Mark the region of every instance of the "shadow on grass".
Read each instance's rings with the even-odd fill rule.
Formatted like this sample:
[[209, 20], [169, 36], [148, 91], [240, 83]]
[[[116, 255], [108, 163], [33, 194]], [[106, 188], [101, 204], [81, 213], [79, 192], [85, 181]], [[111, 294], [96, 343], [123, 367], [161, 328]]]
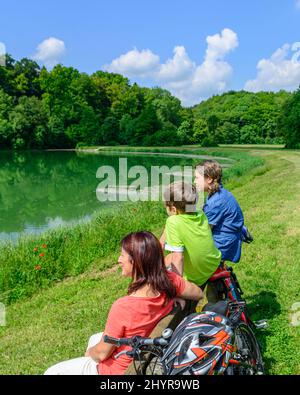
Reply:
[[[248, 298], [247, 299], [247, 308], [250, 316], [253, 321], [256, 321], [264, 319], [269, 320], [277, 316], [281, 313], [281, 305], [278, 303], [276, 295], [274, 292], [263, 291], [259, 293]], [[272, 365], [277, 362], [272, 358], [268, 358], [264, 357], [264, 353], [266, 349], [267, 337], [273, 335], [271, 331], [267, 329], [263, 330], [256, 330], [256, 336], [262, 349], [263, 358], [265, 365], [266, 375], [271, 369]]]

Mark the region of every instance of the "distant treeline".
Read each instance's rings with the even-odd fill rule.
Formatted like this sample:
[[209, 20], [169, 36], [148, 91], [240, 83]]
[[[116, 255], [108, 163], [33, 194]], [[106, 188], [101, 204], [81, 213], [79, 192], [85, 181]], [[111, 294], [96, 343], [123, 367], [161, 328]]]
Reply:
[[251, 93], [243, 91], [227, 93], [213, 97], [192, 108], [183, 108], [179, 100], [166, 90], [157, 87], [153, 88], [140, 87], [119, 74], [98, 71], [91, 75], [81, 73], [74, 68], [57, 65], [50, 71], [27, 58], [15, 61], [10, 55], [6, 55], [6, 66], [0, 66], [0, 149], [18, 149], [71, 148], [82, 145], [114, 145], [123, 144], [137, 146], [200, 144], [204, 146], [212, 146], [222, 143], [284, 143], [290, 148], [300, 148], [300, 89], [293, 93], [282, 91], [275, 93], [267, 92]]

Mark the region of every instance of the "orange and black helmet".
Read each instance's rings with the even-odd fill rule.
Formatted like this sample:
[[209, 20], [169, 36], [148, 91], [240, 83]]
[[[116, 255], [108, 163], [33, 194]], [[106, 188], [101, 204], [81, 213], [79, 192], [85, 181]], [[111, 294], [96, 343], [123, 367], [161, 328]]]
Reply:
[[233, 350], [233, 332], [228, 323], [227, 318], [214, 312], [205, 312], [198, 314], [192, 314], [184, 319], [174, 332], [162, 359], [167, 368], [166, 374], [171, 375], [180, 375], [185, 374], [200, 375], [223, 374], [227, 367]]

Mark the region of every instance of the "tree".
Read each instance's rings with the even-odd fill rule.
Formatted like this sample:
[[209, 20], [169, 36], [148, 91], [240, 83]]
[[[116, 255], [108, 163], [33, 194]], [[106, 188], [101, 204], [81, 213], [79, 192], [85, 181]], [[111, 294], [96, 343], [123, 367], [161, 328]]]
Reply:
[[192, 130], [191, 126], [191, 122], [187, 121], [183, 121], [179, 127], [177, 131], [177, 137], [180, 144], [189, 144], [191, 141], [191, 130]]
[[11, 96], [15, 96], [14, 79], [14, 70], [15, 60], [9, 54], [5, 54], [5, 66], [0, 66], [0, 89], [3, 89], [3, 91]]
[[44, 137], [47, 131], [47, 115], [44, 107], [42, 101], [35, 97], [22, 96], [19, 100], [19, 103], [9, 115], [9, 119], [13, 129], [13, 134], [12, 143], [14, 148], [42, 148], [44, 144]]
[[148, 104], [142, 111], [140, 115], [136, 118], [132, 120], [129, 126], [129, 130], [132, 132], [130, 141], [129, 143], [133, 145], [138, 145], [142, 144], [145, 136], [151, 136], [157, 131], [161, 129], [161, 124], [159, 121], [155, 111], [151, 104]]
[[134, 118], [138, 116], [141, 112], [144, 106], [144, 97], [141, 90], [136, 83], [128, 89], [126, 89], [124, 93], [119, 96], [112, 104], [111, 110], [118, 119], [120, 119], [126, 114]]
[[193, 134], [192, 139], [192, 143], [197, 144], [201, 144], [205, 137], [207, 137], [209, 132], [208, 127], [208, 125], [206, 120], [202, 118], [198, 118], [194, 123]]
[[40, 68], [38, 64], [34, 61], [26, 58], [24, 58], [15, 63], [14, 70], [14, 78], [16, 93], [17, 96], [27, 95], [28, 96], [36, 96], [41, 97], [41, 89], [39, 81]]
[[[151, 104], [155, 111], [158, 119], [162, 126], [162, 129], [168, 129], [171, 122], [177, 129], [181, 123], [181, 105], [179, 99], [178, 99], [171, 95], [171, 93], [166, 90], [159, 88], [153, 88], [151, 89], [145, 89], [145, 100], [146, 104]], [[166, 126], [163, 125], [166, 124]]]
[[[251, 131], [249, 136], [249, 128], [244, 129], [244, 139], [248, 139], [250, 135], [252, 141], [267, 142], [276, 142], [282, 138], [277, 128], [278, 118], [282, 107], [291, 94], [285, 91], [281, 91], [277, 93], [269, 92], [262, 92], [254, 93], [242, 91], [238, 92], [231, 91], [220, 95], [216, 95], [209, 99], [200, 103], [192, 109], [196, 123], [199, 118], [207, 120], [209, 124], [209, 133], [216, 133], [215, 138], [220, 142], [233, 142], [233, 138], [237, 135], [237, 127], [240, 133], [243, 126], [251, 126]], [[215, 128], [216, 124], [211, 116], [218, 117], [217, 128]], [[245, 135], [247, 131], [248, 137]], [[230, 123], [225, 125], [225, 122]]]
[[82, 105], [80, 108], [80, 113], [79, 118], [77, 123], [74, 123], [69, 126], [66, 131], [66, 135], [71, 143], [72, 147], [76, 146], [79, 142], [92, 145], [97, 144], [101, 142], [101, 138], [99, 138], [99, 134], [101, 134], [99, 120], [94, 111], [92, 107], [87, 105]]
[[216, 130], [219, 124], [219, 117], [214, 114], [211, 114], [207, 119], [208, 128], [209, 132], [212, 136], [214, 136], [216, 132]]
[[105, 106], [107, 99], [105, 92], [98, 88], [94, 80], [90, 79], [88, 75], [81, 73], [70, 67], [65, 67], [61, 65], [57, 65], [50, 73], [45, 69], [41, 71], [41, 85], [44, 91], [43, 96], [43, 101], [47, 110], [49, 119], [49, 129], [53, 135], [51, 146], [56, 146], [62, 143], [61, 147], [75, 147], [80, 141], [88, 144], [99, 141], [99, 132], [100, 126], [108, 109], [102, 108], [102, 104]]
[[133, 133], [132, 122], [133, 118], [128, 114], [125, 114], [121, 119], [119, 125], [120, 133], [119, 140], [121, 144], [128, 144], [130, 141], [131, 137]]
[[65, 121], [58, 116], [60, 115], [52, 114], [49, 117], [48, 123], [47, 127], [48, 127], [49, 132], [45, 139], [45, 146], [49, 148], [71, 148], [72, 146], [71, 142], [69, 138], [66, 134], [64, 122]]
[[257, 142], [257, 138], [254, 127], [250, 125], [246, 125], [242, 127], [240, 133], [240, 143], [243, 144], [254, 144]]
[[224, 123], [217, 128], [216, 135], [216, 141], [220, 144], [238, 144], [240, 139], [239, 138], [239, 129], [237, 125], [233, 123], [226, 121]]
[[118, 108], [119, 104], [123, 99], [130, 88], [129, 80], [121, 75], [120, 74], [97, 71], [91, 77], [96, 86], [99, 91], [105, 92], [106, 97], [106, 101], [105, 103], [106, 107], [109, 111], [114, 109], [115, 115], [120, 119], [123, 114]]
[[300, 88], [299, 88], [286, 103], [283, 108], [281, 116], [279, 120], [279, 129], [282, 134], [285, 138], [287, 148], [300, 148]]
[[156, 132], [152, 135], [149, 135], [144, 138], [143, 141], [142, 145], [147, 146], [175, 146], [179, 144], [180, 144], [177, 137], [176, 132], [176, 131], [172, 134], [170, 134], [170, 130], [164, 129]]
[[100, 130], [99, 141], [103, 142], [103, 144], [108, 145], [115, 145], [118, 143], [119, 137], [119, 122], [117, 118], [112, 114], [105, 119], [103, 124], [102, 125]]
[[0, 117], [8, 119], [9, 114], [12, 110], [14, 106], [14, 102], [12, 97], [10, 95], [6, 94], [4, 90], [2, 89], [0, 89]]
[[72, 79], [70, 88], [72, 100], [75, 102], [82, 102], [83, 107], [88, 106], [94, 111], [96, 116], [98, 117], [98, 122], [102, 123], [108, 114], [109, 108], [109, 104], [107, 95], [105, 89], [102, 87], [97, 85], [94, 79], [90, 78], [87, 74], [81, 72], [81, 74]]
[[212, 97], [191, 108], [182, 108], [179, 100], [165, 89], [140, 87], [135, 83], [131, 85], [129, 79], [119, 74], [99, 71], [90, 76], [71, 67], [57, 65], [49, 72], [44, 66], [41, 70], [35, 61], [24, 58], [16, 62], [10, 55], [5, 55], [6, 67], [0, 66], [0, 146], [10, 148], [67, 148], [74, 147], [78, 144], [91, 144], [168, 145], [192, 143], [215, 147], [218, 143], [270, 143], [287, 142], [288, 147], [297, 147], [299, 143], [299, 90], [293, 94], [284, 91], [255, 93], [243, 91], [238, 92], [232, 91]]
[[1, 148], [6, 147], [4, 148], [10, 147], [11, 144], [10, 144], [13, 133], [13, 129], [11, 124], [9, 120], [9, 115], [10, 113], [13, 109], [13, 101], [12, 97], [5, 93], [3, 89], [0, 89], [0, 146]]

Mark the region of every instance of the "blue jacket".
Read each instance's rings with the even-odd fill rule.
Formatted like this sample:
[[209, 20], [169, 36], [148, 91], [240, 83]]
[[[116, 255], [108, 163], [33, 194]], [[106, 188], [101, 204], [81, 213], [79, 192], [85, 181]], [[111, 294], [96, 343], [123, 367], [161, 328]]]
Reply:
[[242, 211], [237, 201], [231, 193], [221, 186], [219, 191], [208, 197], [207, 198], [203, 209], [208, 219], [209, 224], [213, 226], [212, 232], [215, 243], [217, 247], [222, 253], [222, 260], [227, 260], [235, 263], [239, 261], [241, 256], [241, 251], [242, 239], [241, 241], [242, 230], [244, 223], [244, 219]]

